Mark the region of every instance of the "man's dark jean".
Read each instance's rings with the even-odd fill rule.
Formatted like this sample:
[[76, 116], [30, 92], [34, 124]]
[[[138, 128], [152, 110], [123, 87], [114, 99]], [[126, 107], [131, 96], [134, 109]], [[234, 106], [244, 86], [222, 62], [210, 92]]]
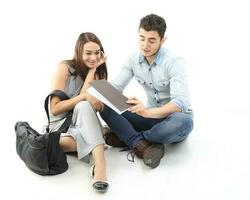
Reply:
[[131, 148], [129, 149], [134, 149], [137, 144], [139, 140], [144, 139], [150, 142], [155, 143], [169, 144], [183, 141], [189, 134], [193, 128], [193, 117], [192, 113], [176, 112], [171, 114], [165, 118], [160, 119], [146, 118], [140, 116], [134, 113], [127, 111], [120, 115], [110, 108], [104, 104], [104, 109], [99, 113], [102, 118], [117, 136]]

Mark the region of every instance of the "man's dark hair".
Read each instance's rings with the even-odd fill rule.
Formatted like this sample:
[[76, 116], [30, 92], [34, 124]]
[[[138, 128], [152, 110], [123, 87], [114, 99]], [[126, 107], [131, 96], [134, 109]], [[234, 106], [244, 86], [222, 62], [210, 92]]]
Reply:
[[142, 28], [147, 31], [157, 31], [161, 39], [163, 38], [167, 27], [164, 19], [161, 17], [154, 14], [151, 14], [146, 16], [141, 19], [139, 28]]

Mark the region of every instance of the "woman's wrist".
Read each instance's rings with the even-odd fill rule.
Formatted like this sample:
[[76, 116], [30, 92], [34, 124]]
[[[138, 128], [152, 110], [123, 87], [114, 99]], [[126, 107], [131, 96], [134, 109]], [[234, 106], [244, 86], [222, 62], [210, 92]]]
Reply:
[[94, 68], [89, 68], [89, 72], [87, 73], [95, 74], [96, 70], [96, 67], [92, 67]]
[[78, 101], [79, 102], [87, 99], [87, 93], [83, 92], [85, 93], [81, 93], [77, 96], [78, 98], [77, 102]]

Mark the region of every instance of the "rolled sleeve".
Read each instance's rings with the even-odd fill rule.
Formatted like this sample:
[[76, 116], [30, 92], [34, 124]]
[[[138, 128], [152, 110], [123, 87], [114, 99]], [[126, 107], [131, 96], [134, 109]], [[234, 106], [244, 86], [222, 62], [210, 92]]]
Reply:
[[187, 74], [186, 65], [183, 59], [179, 58], [176, 59], [176, 60], [171, 66], [169, 70], [170, 77], [170, 94], [171, 102], [175, 104], [184, 112], [185, 112], [189, 109], [190, 105], [190, 98], [188, 89], [188, 85]]

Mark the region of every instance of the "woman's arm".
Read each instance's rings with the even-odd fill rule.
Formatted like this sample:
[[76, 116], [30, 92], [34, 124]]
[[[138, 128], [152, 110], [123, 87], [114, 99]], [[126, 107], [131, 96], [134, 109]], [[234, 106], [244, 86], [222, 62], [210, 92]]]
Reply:
[[[64, 100], [62, 101], [57, 97], [55, 96], [51, 98], [50, 107], [51, 113], [54, 115], [58, 115], [69, 111], [73, 109], [77, 103], [83, 100], [86, 100], [87, 96], [85, 95], [87, 94], [81, 93], [79, 95], [68, 100]], [[66, 64], [62, 63], [60, 64], [59, 64], [56, 70], [52, 80], [52, 90], [60, 90], [64, 91], [65, 86], [68, 75], [68, 67]]]
[[107, 55], [106, 57], [102, 51], [102, 55], [101, 57], [97, 63], [95, 67], [93, 67], [89, 68], [88, 73], [86, 77], [82, 88], [80, 93], [85, 96], [85, 99], [93, 106], [96, 111], [100, 110], [102, 107], [102, 103], [96, 98], [87, 93], [87, 90], [90, 86], [90, 82], [94, 81], [95, 80], [99, 80], [99, 76], [96, 73], [97, 68], [103, 64], [105, 61], [106, 63]]
[[95, 76], [96, 68], [90, 68], [87, 75], [82, 88], [80, 93], [85, 94], [87, 93], [87, 89], [88, 89], [90, 85], [90, 81], [91, 82], [95, 80]]
[[89, 68], [88, 73], [85, 80], [82, 88], [81, 93], [87, 93], [87, 90], [90, 86], [90, 82], [94, 81], [95, 80], [99, 80], [99, 78], [98, 74], [95, 74], [98, 67], [100, 67], [102, 64], [106, 62], [107, 58], [107, 56], [102, 52], [101, 51], [101, 56], [97, 63], [96, 62], [96, 66], [94, 67]]

